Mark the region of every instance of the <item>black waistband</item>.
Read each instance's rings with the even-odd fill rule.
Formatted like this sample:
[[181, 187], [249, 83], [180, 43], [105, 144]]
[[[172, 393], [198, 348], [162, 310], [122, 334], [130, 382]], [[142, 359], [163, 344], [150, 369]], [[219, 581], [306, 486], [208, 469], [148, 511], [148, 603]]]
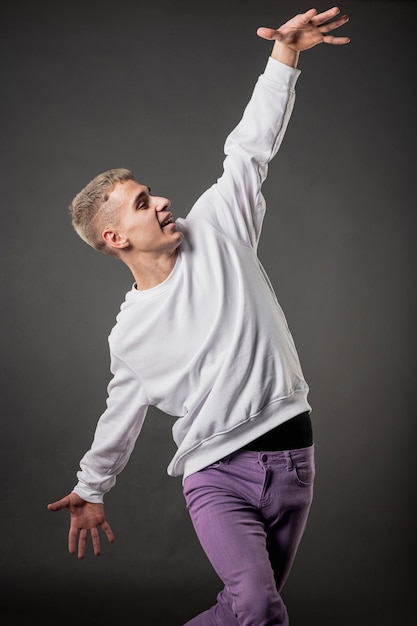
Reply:
[[242, 449], [261, 452], [262, 451], [275, 451], [288, 450], [302, 448], [311, 446], [313, 442], [312, 425], [309, 411], [305, 412], [287, 421], [271, 430], [243, 447]]

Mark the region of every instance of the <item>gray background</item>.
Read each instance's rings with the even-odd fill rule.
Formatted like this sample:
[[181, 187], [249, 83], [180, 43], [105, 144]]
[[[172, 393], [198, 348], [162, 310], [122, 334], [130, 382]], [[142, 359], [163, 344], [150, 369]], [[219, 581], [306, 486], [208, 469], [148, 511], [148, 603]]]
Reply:
[[[258, 25], [276, 26], [309, 5], [299, 1], [92, 1], [16, 1], [3, 3], [1, 18], [1, 212], [2, 254], [1, 587], [3, 624], [65, 624], [178, 626], [213, 602], [220, 585], [196, 542], [182, 499], [180, 479], [167, 478], [166, 467], [173, 453], [170, 431], [173, 419], [151, 410], [131, 460], [105, 504], [118, 542], [103, 546], [103, 556], [79, 562], [66, 553], [67, 513], [50, 514], [45, 506], [73, 488], [80, 455], [89, 447], [96, 421], [103, 409], [109, 373], [107, 336], [132, 277], [123, 265], [89, 249], [73, 232], [65, 209], [75, 193], [97, 173], [110, 167], [129, 166], [154, 192], [171, 198], [176, 216], [184, 216], [195, 199], [221, 172], [223, 140], [238, 120], [272, 46], [255, 35]], [[317, 486], [310, 522], [285, 593], [293, 626], [407, 626], [415, 623], [415, 412], [412, 398], [415, 382], [415, 121], [415, 54], [416, 2], [344, 2], [341, 7], [352, 19], [342, 30], [353, 38], [349, 47], [321, 46], [302, 55], [295, 112], [264, 189], [269, 206], [260, 252], [289, 321], [311, 389], [317, 456]]]

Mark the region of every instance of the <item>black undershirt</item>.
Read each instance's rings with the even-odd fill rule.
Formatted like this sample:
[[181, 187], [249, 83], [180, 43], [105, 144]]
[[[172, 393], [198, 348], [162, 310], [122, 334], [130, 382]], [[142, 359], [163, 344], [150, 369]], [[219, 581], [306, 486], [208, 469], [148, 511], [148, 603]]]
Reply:
[[243, 449], [261, 452], [262, 451], [273, 451], [292, 450], [311, 446], [313, 442], [312, 425], [309, 411], [305, 412], [287, 421], [271, 430], [243, 447]]

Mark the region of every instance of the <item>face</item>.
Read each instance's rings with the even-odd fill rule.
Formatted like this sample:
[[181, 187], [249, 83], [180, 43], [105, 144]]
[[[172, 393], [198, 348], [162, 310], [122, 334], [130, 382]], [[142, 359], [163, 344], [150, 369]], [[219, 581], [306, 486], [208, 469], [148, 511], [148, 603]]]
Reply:
[[114, 203], [118, 208], [118, 223], [115, 228], [106, 230], [103, 235], [108, 244], [125, 251], [142, 252], [158, 255], [167, 254], [173, 254], [182, 242], [184, 236], [178, 231], [170, 210], [170, 201], [166, 198], [153, 195], [148, 187], [133, 180], [127, 180], [116, 184], [109, 198], [109, 202]]

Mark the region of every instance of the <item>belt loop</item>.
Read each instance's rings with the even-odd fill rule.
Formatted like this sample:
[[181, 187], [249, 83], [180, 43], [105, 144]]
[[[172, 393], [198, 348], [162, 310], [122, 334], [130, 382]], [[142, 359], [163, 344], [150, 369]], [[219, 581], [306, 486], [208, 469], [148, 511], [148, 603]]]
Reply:
[[284, 452], [287, 464], [287, 471], [289, 472], [293, 470], [293, 462], [290, 451], [286, 451]]

